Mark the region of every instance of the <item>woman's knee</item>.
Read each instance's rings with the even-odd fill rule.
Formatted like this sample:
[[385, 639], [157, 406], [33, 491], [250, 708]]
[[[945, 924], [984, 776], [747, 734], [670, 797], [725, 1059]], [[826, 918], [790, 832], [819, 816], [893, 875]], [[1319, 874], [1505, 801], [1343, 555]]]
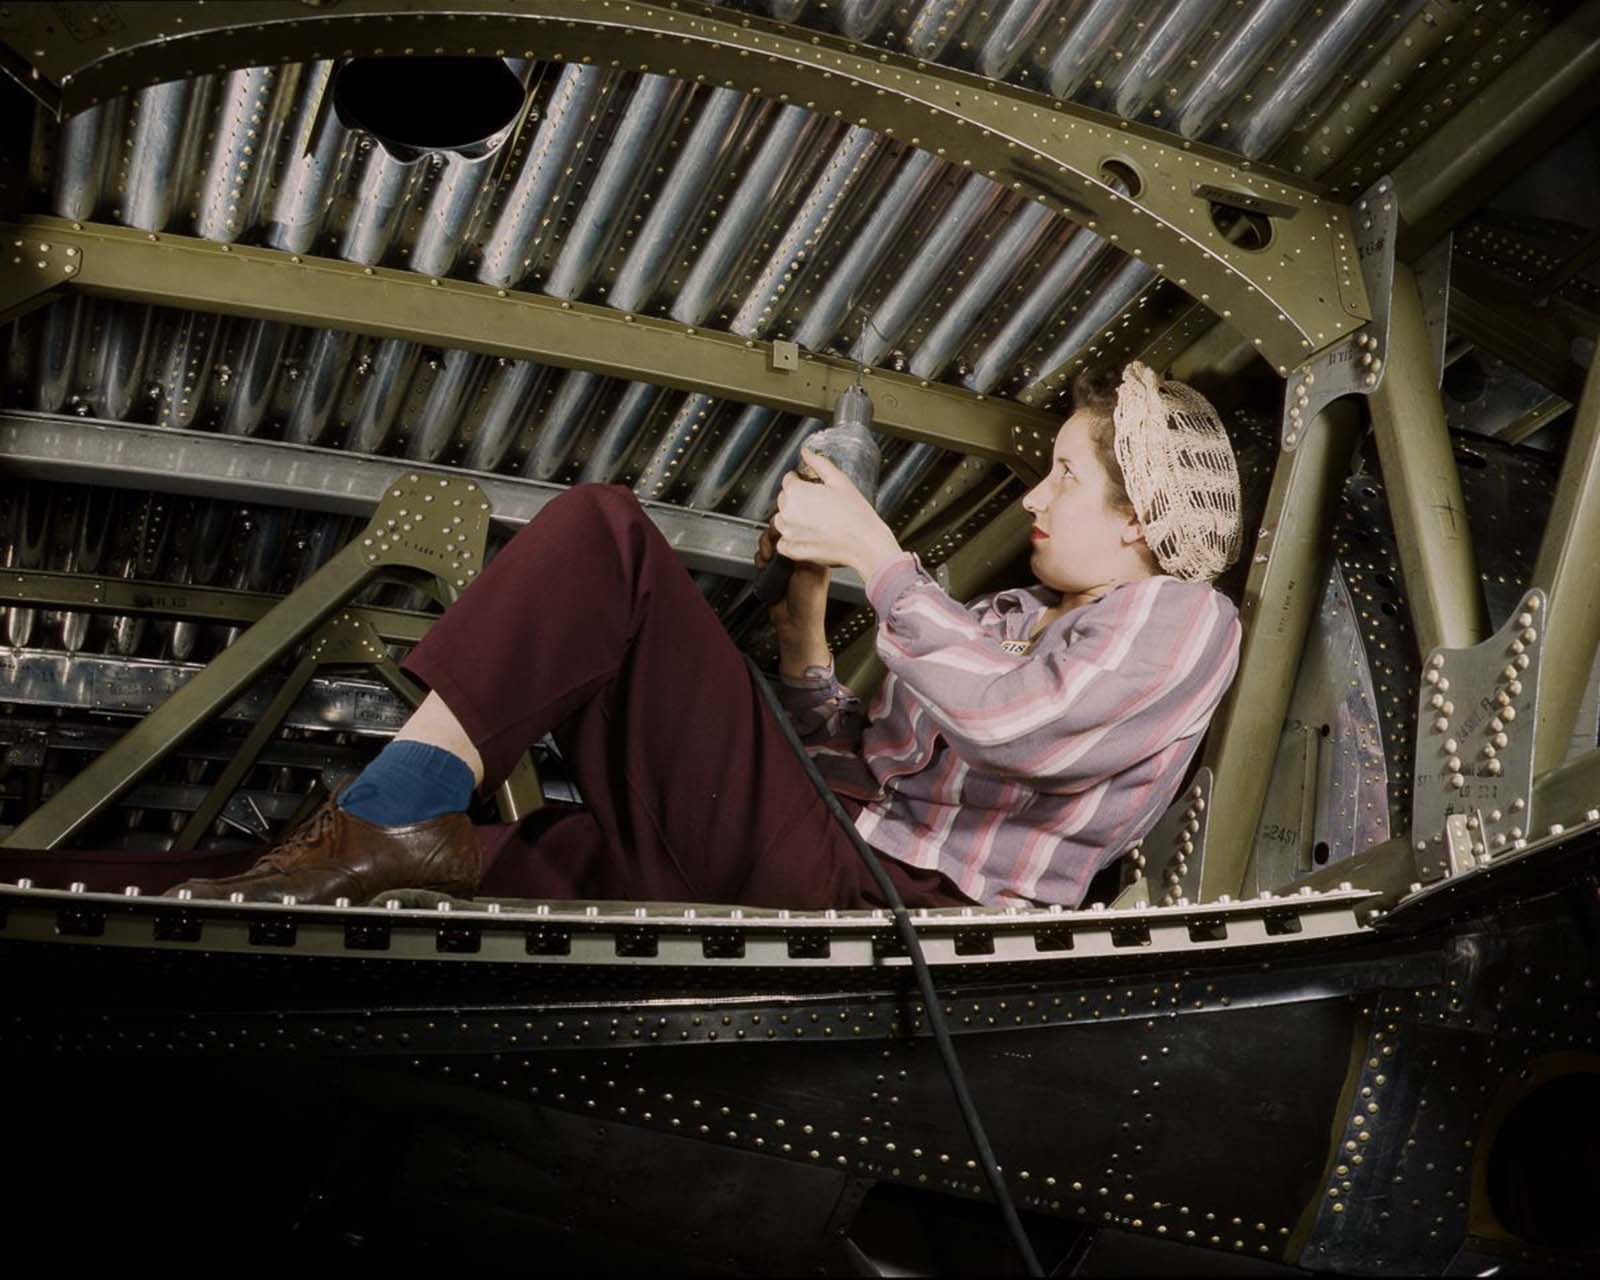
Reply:
[[639, 520], [647, 519], [633, 491], [625, 485], [582, 483], [571, 486], [547, 504], [544, 511], [563, 519], [580, 521], [593, 520], [617, 527]]

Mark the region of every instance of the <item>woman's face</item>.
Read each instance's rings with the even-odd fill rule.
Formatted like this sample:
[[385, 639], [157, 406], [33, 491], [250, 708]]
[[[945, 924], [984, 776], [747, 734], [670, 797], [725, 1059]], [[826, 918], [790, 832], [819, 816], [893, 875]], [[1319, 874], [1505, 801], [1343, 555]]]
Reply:
[[1034, 518], [1031, 570], [1040, 582], [1068, 597], [1096, 593], [1113, 584], [1148, 575], [1149, 570], [1140, 550], [1143, 537], [1136, 517], [1111, 506], [1108, 477], [1091, 435], [1097, 418], [1091, 413], [1080, 411], [1068, 418], [1057, 433], [1051, 472], [1021, 499], [1024, 507]]

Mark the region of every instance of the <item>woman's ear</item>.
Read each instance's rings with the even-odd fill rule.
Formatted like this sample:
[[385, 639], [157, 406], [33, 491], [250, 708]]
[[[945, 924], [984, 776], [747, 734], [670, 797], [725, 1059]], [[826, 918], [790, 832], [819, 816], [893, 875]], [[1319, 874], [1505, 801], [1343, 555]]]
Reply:
[[1136, 514], [1130, 514], [1127, 518], [1120, 535], [1121, 545], [1130, 546], [1145, 543], [1145, 534]]

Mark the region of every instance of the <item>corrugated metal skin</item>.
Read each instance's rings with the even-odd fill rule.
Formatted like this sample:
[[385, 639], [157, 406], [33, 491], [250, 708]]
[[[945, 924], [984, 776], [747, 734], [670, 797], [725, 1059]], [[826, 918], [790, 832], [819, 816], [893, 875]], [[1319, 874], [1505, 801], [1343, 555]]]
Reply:
[[[1149, 272], [1086, 232], [972, 173], [868, 130], [722, 89], [577, 65], [518, 64], [531, 104], [504, 147], [487, 157], [399, 160], [322, 109], [332, 63], [245, 70], [152, 87], [37, 131], [32, 205], [55, 214], [402, 267], [650, 313], [758, 338], [779, 338], [993, 395], [1027, 395], [1074, 360], [1122, 354], [1154, 311]], [[811, 421], [709, 397], [402, 342], [93, 300], [56, 304], [17, 326], [8, 361], [8, 398], [31, 408], [317, 444], [555, 480], [631, 483], [643, 496], [762, 518]], [[1356, 188], [1504, 66], [1551, 21], [1545, 7], [1352, 0], [944, 0], [895, 6], [876, 0], [821, 5], [790, 0], [741, 7], [1065, 97]], [[1004, 474], [928, 447], [892, 444], [886, 456], [882, 509], [902, 529], [991, 497]], [[290, 527], [321, 546], [321, 518], [235, 515], [258, 581]], [[119, 520], [107, 542], [126, 541], [127, 512], [163, 504], [181, 526], [202, 517], [174, 499], [87, 501], [79, 494], [46, 519]], [[15, 564], [41, 553], [20, 528], [38, 517], [38, 501], [18, 503], [6, 555]], [[141, 576], [194, 574], [192, 563], [147, 550], [134, 558]], [[171, 627], [152, 627], [117, 648], [175, 644]], [[94, 628], [73, 620], [77, 645], [102, 643]], [[708, 580], [714, 601], [725, 605], [739, 593]]]

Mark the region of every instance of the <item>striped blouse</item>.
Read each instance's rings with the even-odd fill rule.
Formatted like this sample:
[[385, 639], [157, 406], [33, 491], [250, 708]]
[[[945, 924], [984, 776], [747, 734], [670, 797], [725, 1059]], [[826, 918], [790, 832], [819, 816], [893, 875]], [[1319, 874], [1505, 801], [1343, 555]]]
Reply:
[[912, 866], [942, 871], [964, 894], [986, 905], [1080, 904], [1095, 873], [1148, 833], [1176, 793], [1208, 722], [1237, 668], [1241, 626], [1233, 603], [1210, 585], [1157, 576], [1116, 587], [1098, 600], [1064, 613], [1027, 644], [1040, 615], [1060, 597], [1045, 588], [1003, 591], [962, 606], [945, 594], [909, 552], [878, 570], [866, 587], [879, 619], [877, 650], [889, 671], [868, 714], [829, 667], [810, 667], [802, 678], [783, 680], [782, 702], [831, 789], [865, 802], [856, 829], [874, 848]]

